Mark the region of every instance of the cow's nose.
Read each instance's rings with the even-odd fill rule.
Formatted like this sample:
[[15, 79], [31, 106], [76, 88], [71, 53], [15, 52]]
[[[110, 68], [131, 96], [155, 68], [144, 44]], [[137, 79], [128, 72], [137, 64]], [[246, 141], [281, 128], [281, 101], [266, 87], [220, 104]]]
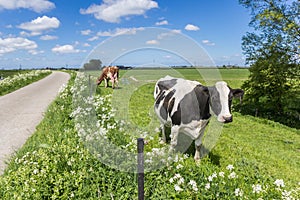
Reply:
[[225, 123], [233, 122], [231, 121], [233, 121], [232, 116], [225, 116], [223, 117], [225, 121]]

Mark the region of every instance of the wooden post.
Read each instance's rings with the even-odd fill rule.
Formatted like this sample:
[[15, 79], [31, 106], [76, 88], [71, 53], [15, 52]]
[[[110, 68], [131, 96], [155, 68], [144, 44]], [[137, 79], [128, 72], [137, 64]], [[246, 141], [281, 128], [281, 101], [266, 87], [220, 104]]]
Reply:
[[89, 88], [89, 94], [90, 98], [92, 95], [92, 91], [93, 91], [91, 87], [92, 87], [91, 79], [91, 75], [89, 74], [88, 86]]
[[137, 146], [138, 154], [137, 158], [138, 178], [138, 200], [144, 200], [144, 139], [142, 138], [138, 138], [137, 141]]

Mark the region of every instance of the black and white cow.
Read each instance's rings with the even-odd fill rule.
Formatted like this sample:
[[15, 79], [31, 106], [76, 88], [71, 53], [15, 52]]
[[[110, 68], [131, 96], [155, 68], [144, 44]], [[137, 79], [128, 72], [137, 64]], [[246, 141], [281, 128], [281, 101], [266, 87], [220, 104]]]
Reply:
[[171, 148], [174, 149], [177, 144], [178, 136], [179, 133], [184, 133], [190, 136], [195, 142], [196, 150], [194, 160], [200, 160], [200, 149], [205, 128], [211, 116], [210, 111], [211, 109], [215, 114], [219, 122], [225, 123], [232, 122], [231, 105], [232, 99], [233, 97], [242, 98], [244, 92], [240, 89], [231, 89], [225, 81], [217, 82], [214, 86], [208, 87], [201, 85], [200, 82], [187, 80], [180, 78], [174, 78], [169, 76], [159, 79], [156, 84], [154, 94], [155, 102], [154, 109], [161, 123], [161, 127], [163, 140], [166, 143], [165, 126], [171, 126]]

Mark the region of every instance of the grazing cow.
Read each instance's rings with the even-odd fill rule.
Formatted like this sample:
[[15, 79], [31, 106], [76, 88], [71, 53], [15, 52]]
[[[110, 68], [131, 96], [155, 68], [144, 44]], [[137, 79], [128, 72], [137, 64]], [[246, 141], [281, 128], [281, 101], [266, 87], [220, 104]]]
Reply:
[[200, 149], [205, 128], [209, 121], [210, 115], [210, 109], [214, 112], [219, 122], [226, 123], [233, 121], [230, 108], [233, 96], [234, 97], [238, 98], [243, 96], [243, 90], [239, 89], [231, 89], [224, 81], [218, 82], [213, 86], [209, 87], [203, 86], [198, 82], [167, 76], [160, 79], [156, 82], [154, 94], [155, 102], [154, 109], [161, 123], [162, 137], [164, 142], [166, 143], [165, 126], [171, 126], [171, 149], [174, 149], [177, 144], [178, 136], [179, 133], [184, 133], [191, 137], [195, 142], [196, 151], [194, 157], [195, 161], [200, 159]]
[[112, 87], [114, 90], [115, 86], [115, 83], [118, 87], [119, 70], [119, 68], [115, 66], [109, 66], [111, 67], [107, 67], [103, 68], [102, 72], [100, 76], [97, 80], [97, 85], [101, 84], [101, 83], [104, 79], [105, 83], [105, 87], [108, 87], [108, 82], [110, 79], [112, 83]]

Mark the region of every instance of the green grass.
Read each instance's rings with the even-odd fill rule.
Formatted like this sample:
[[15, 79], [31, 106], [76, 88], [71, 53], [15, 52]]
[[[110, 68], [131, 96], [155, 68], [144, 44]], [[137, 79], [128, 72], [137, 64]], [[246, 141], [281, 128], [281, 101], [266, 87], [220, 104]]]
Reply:
[[[195, 163], [191, 154], [188, 158], [181, 155], [166, 167], [145, 173], [145, 191], [146, 199], [259, 199], [281, 199], [283, 190], [291, 191], [295, 199], [300, 199], [299, 176], [300, 172], [299, 163], [300, 134], [298, 130], [289, 128], [274, 122], [242, 115], [234, 111], [234, 122], [224, 125], [221, 136], [211, 154], [203, 159], [199, 165]], [[102, 163], [88, 149], [76, 130], [76, 118], [71, 114], [76, 108], [72, 101], [72, 87], [74, 79], [73, 75], [68, 88], [52, 104], [49, 108], [42, 123], [38, 126], [37, 131], [16, 154], [12, 159], [4, 175], [0, 177], [0, 199], [137, 199], [137, 189], [136, 174], [117, 171]], [[96, 89], [101, 98], [111, 94], [113, 99], [115, 94], [122, 94], [121, 98], [125, 100], [129, 99], [129, 116], [128, 121], [137, 125], [135, 129], [127, 129], [131, 125], [122, 127], [119, 122], [111, 118], [105, 119], [110, 112], [101, 108], [109, 108], [111, 104], [100, 98], [96, 100], [102, 105], [97, 108], [98, 120], [104, 122], [101, 128], [107, 128], [108, 132], [107, 137], [119, 144], [124, 151], [136, 152], [136, 134], [150, 123], [157, 125], [157, 119], [153, 118], [153, 81], [146, 82], [146, 78], [153, 75], [142, 72], [139, 77], [144, 77], [143, 85], [136, 83], [132, 94], [126, 96], [127, 88], [123, 85], [118, 89], [105, 88], [101, 86]], [[159, 132], [152, 131], [153, 138], [146, 136], [148, 143], [145, 147], [146, 152], [152, 154], [154, 148], [167, 147], [168, 145], [159, 144]], [[284, 189], [274, 185], [275, 180], [283, 179], [285, 184]], [[232, 83], [238, 87], [239, 83], [234, 82], [242, 79], [241, 75], [233, 75]], [[265, 192], [253, 193], [253, 187], [259, 184]], [[196, 76], [194, 72], [183, 70], [181, 73], [188, 77]], [[222, 69], [221, 73], [230, 80], [230, 73]], [[116, 125], [116, 129], [108, 129], [108, 124]], [[134, 75], [127, 76], [122, 71], [123, 79]], [[81, 118], [89, 123], [91, 118]], [[234, 169], [228, 169], [230, 165], [234, 165]], [[165, 74], [155, 71], [159, 76]], [[154, 154], [153, 159], [160, 157]], [[191, 182], [195, 184], [196, 188], [192, 186]], [[129, 133], [136, 132], [134, 136]]]
[[222, 134], [215, 148], [212, 152], [213, 155], [218, 155], [217, 161], [222, 165], [233, 163], [241, 169], [241, 172], [245, 177], [250, 175], [253, 176], [269, 176], [273, 178], [280, 178], [286, 180], [289, 184], [297, 185], [299, 181], [300, 167], [300, 131], [281, 125], [277, 123], [262, 119], [258, 119], [251, 116], [244, 116], [238, 113], [234, 113], [234, 122], [224, 126]]
[[[298, 174], [300, 174], [300, 145], [300, 131], [274, 122], [249, 116], [244, 116], [236, 112], [234, 114], [234, 122], [229, 124], [224, 125], [222, 134], [215, 149], [212, 154], [218, 158], [214, 161], [222, 166], [225, 166], [231, 163], [237, 163], [240, 165], [245, 165], [245, 170], [243, 174], [249, 173], [248, 168], [253, 174], [257, 168], [262, 174], [267, 174], [273, 177], [280, 177], [289, 181], [296, 185], [300, 180]], [[154, 83], [150, 83], [144, 85], [133, 93], [130, 103], [130, 117], [134, 123], [145, 127], [153, 119], [149, 115], [149, 110], [153, 110], [153, 95], [152, 91], [154, 87]], [[240, 82], [245, 78], [248, 73], [243, 69], [222, 69], [220, 71], [224, 79], [228, 79], [232, 76], [231, 82], [233, 82], [236, 87], [240, 87]], [[190, 71], [181, 69], [181, 74], [190, 79], [196, 76], [194, 70]]]

